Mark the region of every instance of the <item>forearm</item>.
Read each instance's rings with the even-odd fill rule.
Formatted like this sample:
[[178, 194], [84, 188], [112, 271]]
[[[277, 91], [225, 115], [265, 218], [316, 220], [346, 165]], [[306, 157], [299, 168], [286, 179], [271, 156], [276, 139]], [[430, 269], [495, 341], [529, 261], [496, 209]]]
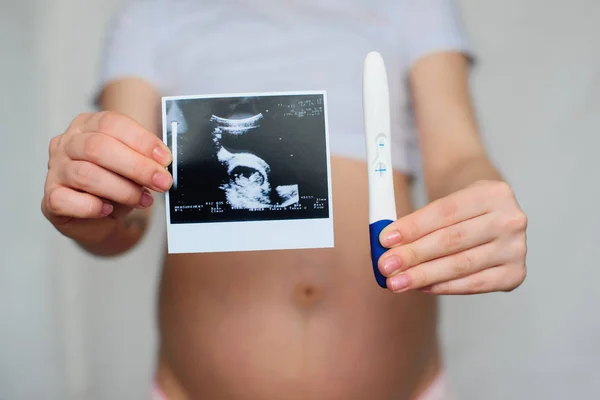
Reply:
[[441, 198], [467, 187], [478, 181], [491, 180], [501, 181], [503, 178], [498, 170], [485, 154], [474, 156], [466, 156], [456, 161], [444, 170], [426, 177], [427, 193], [430, 201]]
[[411, 72], [411, 89], [422, 154], [424, 176], [428, 196], [431, 201], [448, 195], [481, 180], [502, 180], [501, 175], [489, 159], [480, 136], [471, 99], [468, 81], [469, 64], [466, 58], [461, 53], [437, 53], [424, 58], [417, 63]]

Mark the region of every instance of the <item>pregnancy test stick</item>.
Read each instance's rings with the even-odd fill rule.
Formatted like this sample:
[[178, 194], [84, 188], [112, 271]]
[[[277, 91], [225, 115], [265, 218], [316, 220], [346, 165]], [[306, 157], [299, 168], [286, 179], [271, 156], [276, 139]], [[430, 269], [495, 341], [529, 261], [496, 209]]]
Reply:
[[392, 170], [390, 116], [389, 91], [386, 69], [382, 56], [376, 52], [370, 52], [366, 57], [364, 64], [363, 79], [363, 107], [368, 167], [369, 211], [369, 229], [372, 265], [375, 278], [380, 287], [387, 288], [386, 279], [380, 272], [378, 268], [378, 260], [387, 249], [382, 246], [379, 240], [379, 235], [384, 228], [397, 219]]

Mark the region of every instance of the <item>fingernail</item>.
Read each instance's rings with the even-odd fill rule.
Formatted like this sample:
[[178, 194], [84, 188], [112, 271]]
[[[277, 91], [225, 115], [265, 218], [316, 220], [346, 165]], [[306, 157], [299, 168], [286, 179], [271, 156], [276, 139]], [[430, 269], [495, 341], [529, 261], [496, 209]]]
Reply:
[[388, 275], [388, 276], [400, 269], [401, 264], [399, 259], [398, 258], [394, 256], [390, 256], [384, 260], [383, 265], [384, 273]]
[[151, 194], [148, 190], [144, 190], [144, 191], [140, 199], [140, 205], [145, 208], [146, 208], [152, 205], [154, 200], [152, 195]]
[[386, 232], [381, 240], [382, 245], [386, 247], [393, 246], [400, 243], [401, 239], [401, 234], [397, 231], [389, 231], [391, 232]]
[[162, 165], [166, 165], [170, 164], [171, 160], [171, 155], [169, 151], [165, 148], [161, 146], [159, 146], [153, 149], [153, 158]]
[[404, 274], [400, 274], [392, 278], [390, 278], [390, 282], [392, 290], [392, 291], [397, 292], [404, 290], [409, 287], [410, 284], [408, 276]]
[[110, 204], [107, 203], [103, 203], [102, 210], [101, 212], [103, 216], [107, 216], [112, 213], [113, 209], [114, 211], [114, 206]]
[[166, 191], [170, 189], [172, 182], [170, 175], [166, 173], [162, 172], [157, 172], [153, 177], [153, 184], [160, 189], [164, 191]]

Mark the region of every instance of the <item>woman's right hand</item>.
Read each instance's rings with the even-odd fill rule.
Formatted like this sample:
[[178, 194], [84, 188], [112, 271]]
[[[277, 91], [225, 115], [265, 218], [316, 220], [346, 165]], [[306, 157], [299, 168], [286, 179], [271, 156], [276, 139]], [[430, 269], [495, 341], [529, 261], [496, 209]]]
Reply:
[[84, 244], [95, 244], [103, 242], [114, 232], [117, 225], [131, 210], [149, 208], [153, 202], [151, 191], [167, 192], [172, 184], [172, 178], [166, 168], [172, 161], [171, 151], [158, 137], [125, 115], [113, 112], [100, 112], [78, 115], [65, 132], [50, 141], [48, 170], [41, 208], [44, 215], [62, 234]]

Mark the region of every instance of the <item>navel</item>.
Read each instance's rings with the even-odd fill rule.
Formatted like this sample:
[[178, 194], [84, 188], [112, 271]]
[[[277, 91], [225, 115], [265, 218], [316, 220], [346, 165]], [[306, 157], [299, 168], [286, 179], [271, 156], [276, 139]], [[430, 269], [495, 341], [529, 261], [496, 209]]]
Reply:
[[303, 282], [305, 283], [298, 284], [295, 289], [293, 295], [293, 303], [302, 310], [308, 310], [313, 308], [319, 304], [323, 300], [324, 290], [323, 288], [318, 286], [319, 285]]

